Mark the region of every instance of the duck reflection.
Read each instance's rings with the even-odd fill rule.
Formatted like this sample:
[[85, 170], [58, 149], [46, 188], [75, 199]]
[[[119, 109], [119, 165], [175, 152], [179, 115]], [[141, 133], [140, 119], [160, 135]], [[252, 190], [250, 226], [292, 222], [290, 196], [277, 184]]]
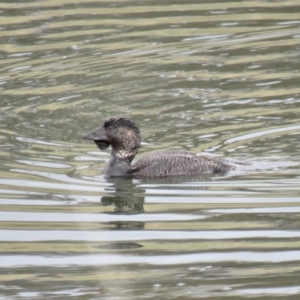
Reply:
[[[108, 196], [102, 196], [101, 201], [102, 205], [106, 206], [110, 205], [114, 205], [114, 213], [117, 214], [129, 215], [130, 214], [140, 214], [144, 212], [144, 198], [145, 190], [137, 186], [137, 185], [132, 178], [107, 178], [106, 181], [113, 184], [110, 188], [106, 188], [110, 195]], [[133, 221], [114, 221], [115, 229], [143, 229], [145, 225], [145, 222]]]
[[[146, 192], [146, 188], [161, 190], [174, 190], [178, 189], [199, 190], [204, 190], [208, 188], [201, 183], [210, 181], [216, 175], [210, 174], [200, 174], [196, 175], [176, 176], [161, 178], [145, 178], [141, 179], [129, 178], [122, 178], [118, 177], [112, 178], [106, 178], [105, 180], [112, 185], [106, 188], [108, 195], [101, 198], [101, 202], [103, 206], [114, 205], [114, 209], [113, 214], [128, 215], [140, 214], [144, 213], [144, 205]], [[145, 226], [145, 222], [137, 221], [113, 221], [114, 229], [143, 229]], [[193, 182], [193, 186], [189, 184]]]
[[[114, 205], [115, 207], [114, 212], [122, 214], [137, 214], [145, 212], [143, 207], [144, 201], [144, 196], [145, 190], [141, 188], [136, 185], [131, 178], [107, 178], [106, 181], [113, 184], [113, 186], [106, 190], [110, 192], [110, 196], [105, 196], [101, 198], [102, 205]], [[115, 192], [111, 193], [112, 189]]]
[[[140, 184], [151, 184], [155, 185], [160, 186], [164, 184], [170, 184], [169, 186], [164, 188], [174, 189], [178, 188], [178, 184], [180, 184], [184, 189], [185, 183], [193, 183], [211, 181], [212, 178], [214, 178], [218, 177], [218, 175], [210, 173], [205, 173], [203, 174], [186, 175], [180, 176], [171, 176], [159, 178], [144, 178], [139, 180]], [[186, 186], [186, 188], [191, 189], [207, 189], [207, 187], [199, 186], [194, 185], [196, 187]]]
[[181, 185], [181, 189], [208, 189], [204, 186], [185, 186], [184, 183], [193, 183], [210, 181], [215, 175], [209, 173], [205, 174], [180, 176], [174, 176], [162, 178], [147, 178], [139, 179], [114, 177], [116, 178], [106, 178], [105, 181], [114, 184], [105, 190], [109, 192], [109, 196], [103, 196], [101, 199], [101, 203], [105, 206], [110, 205], [114, 205], [114, 213], [123, 214], [139, 214], [144, 212], [145, 189], [143, 188], [143, 184], [150, 184], [159, 189], [163, 188], [166, 189], [177, 189], [179, 184]]

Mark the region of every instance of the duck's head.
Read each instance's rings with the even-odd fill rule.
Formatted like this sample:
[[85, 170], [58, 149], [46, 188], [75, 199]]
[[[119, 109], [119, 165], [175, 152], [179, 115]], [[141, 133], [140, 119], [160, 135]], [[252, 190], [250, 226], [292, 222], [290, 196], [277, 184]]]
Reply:
[[103, 122], [103, 123], [100, 127], [95, 129], [84, 136], [84, 139], [93, 140], [99, 149], [103, 150], [107, 148], [111, 145], [113, 150], [113, 154], [119, 157], [133, 157], [137, 152], [140, 145], [141, 138], [139, 130], [135, 123], [126, 118], [119, 117], [115, 118], [111, 118]]

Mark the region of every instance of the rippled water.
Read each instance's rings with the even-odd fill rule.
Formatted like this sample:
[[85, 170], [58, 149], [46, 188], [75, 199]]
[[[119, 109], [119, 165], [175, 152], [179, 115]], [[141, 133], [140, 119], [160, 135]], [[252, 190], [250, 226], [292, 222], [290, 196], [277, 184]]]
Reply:
[[[298, 1], [177, 1], [92, 1], [88, 0], [34, 1], [15, 1], [0, 2], [0, 120], [0, 252], [0, 299], [141, 299], [244, 299], [299, 299], [300, 291], [300, 140], [300, 86], [300, 26]], [[252, 166], [218, 177], [205, 175], [146, 180], [105, 179], [101, 174], [109, 154], [98, 150], [93, 144], [82, 140], [82, 136], [108, 117], [119, 115], [133, 119], [142, 131], [143, 143], [139, 155], [160, 149], [187, 149], [194, 152], [206, 152], [251, 162]]]

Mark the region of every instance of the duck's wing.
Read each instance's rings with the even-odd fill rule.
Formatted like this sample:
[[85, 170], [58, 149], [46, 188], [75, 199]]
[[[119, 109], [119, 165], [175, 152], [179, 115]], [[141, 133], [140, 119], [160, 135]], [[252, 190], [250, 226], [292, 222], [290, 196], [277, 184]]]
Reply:
[[206, 155], [196, 155], [184, 150], [165, 150], [163, 151], [157, 151], [149, 154], [140, 159], [132, 165], [131, 174], [138, 177], [158, 177], [182, 175], [200, 174], [208, 172], [219, 173], [223, 173], [234, 168], [234, 166], [220, 158]]

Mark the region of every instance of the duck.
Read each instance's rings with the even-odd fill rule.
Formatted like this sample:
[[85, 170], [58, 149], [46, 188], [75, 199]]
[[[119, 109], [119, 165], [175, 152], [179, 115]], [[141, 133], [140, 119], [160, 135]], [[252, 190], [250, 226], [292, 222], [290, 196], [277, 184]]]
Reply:
[[99, 127], [84, 135], [84, 139], [90, 140], [94, 142], [100, 150], [104, 150], [111, 146], [111, 152], [110, 157], [104, 169], [104, 176], [109, 177], [125, 177], [148, 178], [188, 175], [202, 174], [206, 173], [219, 174], [223, 174], [236, 168], [238, 164], [243, 164], [243, 162], [234, 162], [218, 157], [202, 154], [197, 154], [184, 150], [159, 150], [146, 155], [134, 162], [133, 161], [140, 147], [141, 139], [140, 131], [137, 125], [129, 119], [122, 117], [116, 117], [105, 120]]

